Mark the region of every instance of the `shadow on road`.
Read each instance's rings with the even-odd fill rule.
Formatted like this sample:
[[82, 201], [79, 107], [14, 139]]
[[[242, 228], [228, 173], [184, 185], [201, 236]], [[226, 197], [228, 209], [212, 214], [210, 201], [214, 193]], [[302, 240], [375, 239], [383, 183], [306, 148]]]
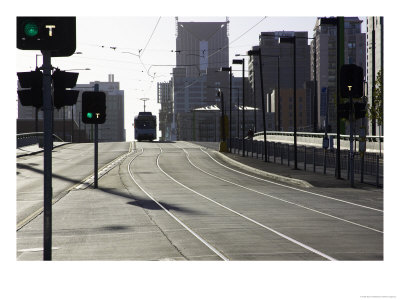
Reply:
[[[126, 193], [119, 191], [114, 188], [104, 188], [98, 187], [98, 190], [106, 193], [126, 198], [130, 200], [127, 204], [136, 206], [140, 207], [144, 209], [153, 210], [162, 210], [162, 208], [156, 203], [153, 200], [133, 195], [128, 192]], [[183, 208], [173, 205], [171, 205], [161, 201], [158, 201], [163, 207], [169, 211], [173, 211], [189, 213], [194, 213], [195, 211], [189, 209]], [[17, 163], [17, 169], [24, 169], [32, 171], [43, 175], [43, 170], [38, 169], [24, 164]], [[55, 174], [53, 172], [52, 177], [75, 184], [82, 182], [79, 180], [74, 180], [61, 175]]]

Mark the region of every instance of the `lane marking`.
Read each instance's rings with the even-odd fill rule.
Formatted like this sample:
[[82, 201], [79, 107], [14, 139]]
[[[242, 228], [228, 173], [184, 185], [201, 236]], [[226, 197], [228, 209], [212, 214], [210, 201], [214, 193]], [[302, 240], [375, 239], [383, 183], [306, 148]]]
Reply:
[[207, 152], [202, 149], [204, 148], [193, 148], [195, 149], [199, 149], [206, 154], [214, 161], [225, 168], [249, 177], [253, 178], [270, 183], [276, 185], [284, 187], [298, 191], [329, 199], [332, 200], [341, 202], [355, 206], [361, 207], [367, 209], [376, 211], [384, 213], [383, 212], [383, 210], [378, 209], [350, 202], [332, 197], [312, 192], [293, 187], [278, 183], [268, 180], [236, 170], [225, 165], [221, 163], [216, 160]]
[[192, 189], [181, 183], [172, 177], [168, 174], [160, 167], [159, 162], [159, 158], [162, 152], [162, 148], [160, 148], [161, 151], [157, 158], [157, 165], [160, 170], [168, 177], [172, 180], [186, 189], [206, 199], [227, 210], [249, 221], [266, 229], [287, 240], [299, 246], [325, 258], [331, 261], [336, 261], [336, 259], [320, 251], [313, 248], [294, 239], [269, 227], [254, 220], [228, 207], [223, 205], [212, 199]]
[[376, 229], [357, 223], [338, 217], [307, 207], [300, 204], [285, 200], [275, 196], [261, 192], [245, 186], [241, 185], [220, 177], [212, 174], [208, 172], [193, 164], [189, 157], [189, 154], [185, 149], [181, 148], [186, 153], [186, 157], [190, 164], [197, 169], [202, 172], [208, 175], [223, 181], [242, 188], [262, 195], [290, 204], [321, 214], [341, 221], [345, 222], [377, 232], [383, 234], [383, 231]]
[[[130, 166], [134, 159], [144, 153], [144, 149], [142, 148], [141, 147], [142, 152], [133, 158], [132, 159], [128, 165], [128, 172], [130, 176], [137, 186], [152, 200], [159, 206], [169, 215], [176, 221], [192, 234], [194, 236], [222, 259], [226, 261], [230, 260], [212, 246], [199, 235], [196, 233], [169, 211], [160, 203], [145, 190], [135, 179], [130, 170]], [[158, 159], [160, 154], [158, 154], [157, 159], [157, 166], [158, 164]]]

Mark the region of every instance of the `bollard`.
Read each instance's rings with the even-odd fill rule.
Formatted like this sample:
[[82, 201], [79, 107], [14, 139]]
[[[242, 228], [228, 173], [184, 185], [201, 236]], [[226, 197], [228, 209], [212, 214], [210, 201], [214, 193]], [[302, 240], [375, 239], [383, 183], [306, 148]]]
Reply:
[[306, 172], [306, 162], [307, 158], [306, 153], [306, 146], [304, 146], [304, 169]]
[[289, 167], [290, 165], [290, 146], [291, 145], [287, 144], [287, 148], [288, 158], [288, 163], [287, 161]]

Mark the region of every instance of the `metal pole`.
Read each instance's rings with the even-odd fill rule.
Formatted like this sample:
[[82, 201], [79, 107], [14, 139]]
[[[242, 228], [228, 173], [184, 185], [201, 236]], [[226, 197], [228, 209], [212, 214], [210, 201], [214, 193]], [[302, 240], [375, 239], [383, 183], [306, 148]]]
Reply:
[[223, 93], [221, 89], [221, 118], [222, 122], [221, 126], [222, 130], [221, 138], [222, 142], [224, 142], [226, 141], [225, 130], [225, 115], [224, 100]]
[[230, 101], [230, 107], [229, 124], [229, 152], [231, 152], [232, 138], [232, 67], [230, 67]]
[[[94, 143], [94, 187], [95, 189], [98, 188], [98, 124], [95, 124]], [[96, 84], [94, 86], [94, 91], [98, 92], [99, 90], [99, 86], [100, 85]]]
[[44, 121], [44, 195], [44, 221], [43, 256], [43, 260], [48, 261], [52, 260], [52, 151], [53, 145], [52, 138], [53, 126], [52, 122], [53, 108], [51, 94], [51, 51], [42, 51], [43, 57], [43, 99]]
[[243, 103], [242, 112], [242, 118], [243, 122], [242, 127], [242, 142], [243, 148], [242, 155], [244, 158], [245, 154], [245, 77], [244, 72], [245, 64], [245, 60], [243, 57], [242, 62], [242, 74], [243, 90], [243, 94], [242, 105]]
[[317, 94], [317, 88], [316, 69], [316, 56], [317, 58], [316, 51], [316, 36], [314, 39], [314, 56], [313, 54], [314, 62], [314, 66], [313, 70], [314, 76], [314, 99], [313, 103], [314, 109], [313, 113], [314, 127], [314, 132], [317, 132], [318, 116], [318, 107], [317, 103], [318, 99]]
[[280, 95], [280, 56], [278, 56], [278, 131], [281, 131], [281, 102]]
[[296, 36], [293, 37], [294, 58], [294, 97], [293, 101], [294, 115], [294, 168], [295, 170], [298, 169], [297, 166], [297, 119], [296, 98]]
[[350, 123], [350, 181], [351, 187], [354, 187], [354, 161], [353, 142], [353, 103], [352, 96], [351, 87], [349, 87], [350, 93], [349, 102], [350, 100], [350, 115], [349, 119]]
[[263, 83], [263, 79], [262, 60], [261, 49], [259, 49], [258, 56], [259, 56], [260, 74], [261, 94], [262, 107], [263, 123], [263, 132], [264, 146], [264, 150], [265, 156], [264, 159], [266, 163], [268, 160], [267, 150], [266, 131], [266, 124], [265, 107], [264, 90]]
[[336, 171], [337, 179], [341, 179], [341, 174], [340, 153], [340, 120], [339, 116], [340, 92], [340, 80], [339, 75], [340, 77], [341, 55], [341, 27], [342, 29], [341, 23], [343, 19], [343, 17], [337, 17], [336, 22], [337, 20], [337, 76], [336, 91], [337, 116], [336, 114], [337, 122], [337, 140], [336, 161]]
[[[258, 132], [257, 131], [257, 111], [256, 106], [257, 108], [256, 95], [256, 89], [255, 74], [255, 70], [253, 70], [254, 75], [253, 78], [253, 89], [254, 93], [253, 94], [254, 112], [254, 133]], [[253, 63], [254, 65], [254, 61], [253, 59]]]
[[71, 142], [73, 142], [74, 130], [74, 119], [73, 115], [74, 117], [73, 110], [73, 106], [71, 106], [71, 119], [72, 123], [71, 130]]

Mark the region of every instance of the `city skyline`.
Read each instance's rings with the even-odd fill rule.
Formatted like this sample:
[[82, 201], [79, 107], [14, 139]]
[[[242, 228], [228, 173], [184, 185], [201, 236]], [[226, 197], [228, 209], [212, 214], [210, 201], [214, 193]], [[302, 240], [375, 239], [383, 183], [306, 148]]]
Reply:
[[[142, 102], [139, 98], [149, 98], [147, 109], [157, 115], [161, 106], [157, 102], [157, 82], [170, 81], [172, 69], [176, 62], [176, 17], [151, 16], [95, 17], [77, 17], [76, 23], [77, 29], [77, 41], [76, 54], [69, 57], [52, 57], [52, 65], [63, 70], [73, 70], [80, 73], [78, 79], [78, 84], [86, 84], [92, 81], [106, 82], [109, 74], [114, 74], [115, 81], [120, 83], [120, 88], [125, 92], [125, 125], [127, 140], [133, 140], [133, 131], [132, 124], [134, 116], [142, 109]], [[235, 58], [235, 54], [244, 54], [253, 46], [258, 45], [258, 38], [261, 32], [270, 31], [307, 31], [311, 37], [317, 17], [267, 17], [263, 16], [207, 17], [185, 17], [177, 17], [179, 22], [223, 22], [229, 18], [229, 61]], [[27, 51], [17, 50], [17, 72], [34, 70], [37, 62], [39, 67], [42, 63], [40, 51]], [[241, 68], [234, 68], [234, 76], [241, 77]], [[245, 76], [247, 76], [248, 58], [246, 58]]]

